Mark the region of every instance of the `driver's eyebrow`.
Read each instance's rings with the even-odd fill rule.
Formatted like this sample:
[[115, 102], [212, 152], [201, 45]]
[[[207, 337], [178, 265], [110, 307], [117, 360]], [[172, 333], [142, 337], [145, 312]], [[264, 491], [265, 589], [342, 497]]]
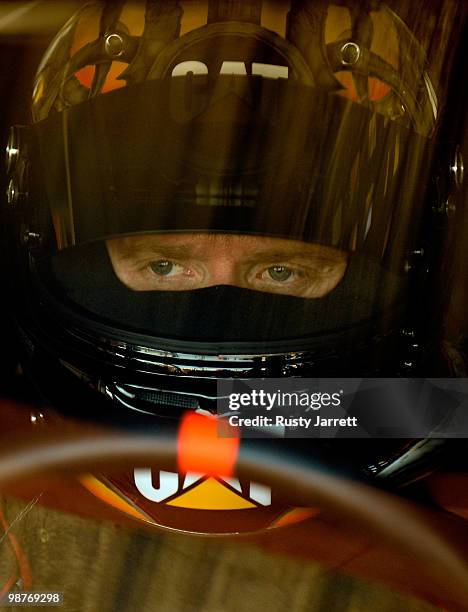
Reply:
[[172, 258], [190, 258], [196, 256], [197, 249], [192, 246], [186, 245], [166, 245], [155, 243], [153, 244], [137, 244], [131, 247], [123, 249], [122, 259], [126, 260], [130, 260], [144, 256], [155, 254], [165, 257]]
[[324, 254], [319, 252], [307, 251], [307, 249], [296, 249], [292, 250], [284, 249], [269, 249], [271, 250], [258, 251], [248, 256], [243, 260], [247, 263], [252, 263], [268, 261], [277, 261], [295, 258], [309, 259], [316, 261], [320, 260], [325, 261], [330, 261], [331, 258]]

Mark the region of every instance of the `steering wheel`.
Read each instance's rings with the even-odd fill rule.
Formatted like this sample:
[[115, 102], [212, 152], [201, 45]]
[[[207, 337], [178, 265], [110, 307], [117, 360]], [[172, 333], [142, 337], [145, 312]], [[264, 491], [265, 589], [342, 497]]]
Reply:
[[[278, 452], [278, 446], [264, 445], [261, 440], [247, 439], [232, 447], [233, 451], [221, 467], [217, 464], [215, 472], [223, 471], [228, 476], [235, 472], [236, 476], [253, 478], [274, 488], [287, 498], [301, 505], [319, 506], [323, 511], [355, 529], [377, 538], [396, 551], [411, 557], [438, 594], [439, 600], [454, 610], [468, 608], [468, 556], [453, 539], [435, 529], [427, 513], [413, 503], [372, 486], [363, 480], [351, 479], [309, 455], [305, 456], [291, 451]], [[0, 488], [22, 479], [29, 479], [45, 473], [77, 473], [112, 466], [135, 465], [150, 461], [165, 469], [180, 470], [180, 427], [166, 426], [149, 433], [104, 428], [78, 422], [65, 425], [59, 423], [22, 440], [3, 443], [0, 453]], [[189, 451], [203, 469], [208, 473], [213, 469], [213, 455], [216, 451], [216, 441], [198, 447]]]

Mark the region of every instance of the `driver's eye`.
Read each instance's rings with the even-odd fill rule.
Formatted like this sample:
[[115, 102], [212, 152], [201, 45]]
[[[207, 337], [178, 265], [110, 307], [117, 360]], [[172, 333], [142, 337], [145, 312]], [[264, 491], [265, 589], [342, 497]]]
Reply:
[[174, 263], [168, 260], [159, 260], [150, 263], [149, 266], [152, 272], [160, 276], [169, 276], [174, 269]]
[[291, 277], [293, 273], [292, 269], [285, 266], [277, 265], [271, 267], [267, 269], [268, 274], [273, 281], [279, 282], [283, 282], [287, 281]]

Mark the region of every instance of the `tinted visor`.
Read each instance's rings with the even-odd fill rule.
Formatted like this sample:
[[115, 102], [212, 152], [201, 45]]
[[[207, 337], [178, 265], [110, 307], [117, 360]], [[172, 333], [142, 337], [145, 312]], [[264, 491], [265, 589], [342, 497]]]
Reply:
[[35, 126], [34, 150], [36, 175], [32, 186], [44, 220], [51, 213], [55, 241], [51, 239], [38, 270], [61, 297], [90, 315], [124, 328], [159, 337], [212, 342], [288, 341], [291, 350], [307, 339], [344, 333], [351, 350], [355, 339], [349, 330], [365, 328], [368, 337], [391, 332], [405, 303], [403, 266], [408, 249], [417, 236], [422, 184], [428, 171], [426, 141], [402, 123], [391, 121], [352, 102], [298, 83], [249, 77], [221, 76], [213, 82], [193, 77], [154, 81], [101, 96], [52, 116]]
[[410, 238], [411, 220], [420, 208], [422, 175], [428, 171], [426, 141], [410, 129], [345, 99], [293, 82], [255, 77], [220, 76], [212, 82], [196, 76], [152, 81], [102, 96], [47, 118], [35, 126], [35, 179], [32, 186], [36, 200], [51, 211], [59, 249], [101, 238], [148, 231], [204, 231], [248, 233], [292, 238], [348, 250], [363, 249], [380, 259], [394, 259], [390, 252]]

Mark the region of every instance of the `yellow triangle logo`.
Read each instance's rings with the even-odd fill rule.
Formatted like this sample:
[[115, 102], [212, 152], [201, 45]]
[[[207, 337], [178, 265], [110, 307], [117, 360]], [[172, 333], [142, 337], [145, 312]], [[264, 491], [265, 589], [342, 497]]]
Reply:
[[167, 503], [167, 505], [177, 507], [204, 510], [231, 510], [255, 508], [257, 506], [234, 492], [216, 480], [210, 477], [190, 490]]

